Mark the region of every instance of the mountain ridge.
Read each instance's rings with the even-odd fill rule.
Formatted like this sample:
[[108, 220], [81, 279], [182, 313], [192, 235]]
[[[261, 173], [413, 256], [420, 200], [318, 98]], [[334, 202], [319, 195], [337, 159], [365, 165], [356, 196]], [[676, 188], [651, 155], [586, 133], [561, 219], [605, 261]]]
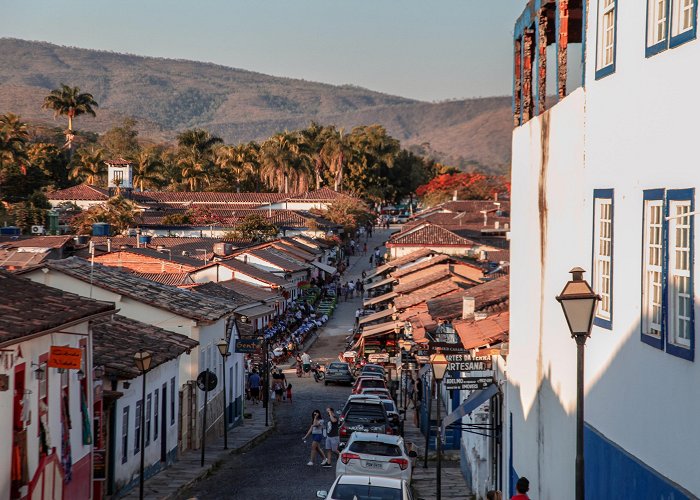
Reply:
[[75, 128], [102, 132], [118, 124], [122, 117], [134, 117], [139, 121], [140, 135], [157, 140], [173, 140], [177, 132], [187, 128], [200, 127], [208, 129], [230, 143], [264, 139], [279, 131], [303, 128], [312, 120], [348, 129], [354, 126], [375, 123], [381, 124], [406, 147], [419, 147], [439, 161], [467, 168], [478, 168], [496, 173], [505, 173], [509, 170], [511, 125], [509, 97], [495, 97], [429, 102], [378, 92], [351, 84], [337, 85], [287, 77], [271, 76], [248, 70], [224, 66], [217, 63], [150, 57], [106, 51], [61, 46], [49, 43], [0, 37], [0, 113], [11, 112], [21, 115], [25, 120], [50, 122], [51, 112], [40, 109], [44, 96], [62, 82], [93, 94], [99, 105], [97, 118], [79, 117]]

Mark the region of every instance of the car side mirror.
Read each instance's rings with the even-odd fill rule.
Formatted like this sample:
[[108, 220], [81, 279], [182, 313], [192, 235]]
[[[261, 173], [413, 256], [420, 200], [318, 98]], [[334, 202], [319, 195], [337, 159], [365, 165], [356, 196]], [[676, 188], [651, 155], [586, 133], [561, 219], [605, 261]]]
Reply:
[[418, 456], [416, 451], [412, 450], [408, 452], [408, 456], [411, 458], [416, 458]]
[[328, 495], [328, 492], [324, 490], [320, 490], [318, 491], [317, 492], [317, 498], [325, 499]]

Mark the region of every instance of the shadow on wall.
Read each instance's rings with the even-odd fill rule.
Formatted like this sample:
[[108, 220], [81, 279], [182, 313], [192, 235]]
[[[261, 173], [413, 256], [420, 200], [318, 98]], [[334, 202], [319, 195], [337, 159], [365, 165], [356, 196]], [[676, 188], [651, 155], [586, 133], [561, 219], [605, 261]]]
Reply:
[[[688, 435], [685, 428], [685, 441], [678, 432], [661, 430], [673, 428], [672, 415], [694, 415], [698, 399], [679, 392], [673, 409], [653, 402], [653, 391], [668, 386], [663, 366], [677, 364], [689, 373], [683, 380], [690, 381], [695, 371], [692, 363], [645, 344], [640, 339], [640, 327], [636, 324], [613, 357], [610, 363], [593, 384], [586, 387], [585, 400], [586, 416], [596, 414], [596, 419], [622, 420], [627, 435], [633, 435], [636, 442], [643, 443], [643, 449], [653, 449], [655, 458], [669, 462], [686, 473], [695, 467], [698, 435]], [[575, 405], [569, 412], [563, 406], [557, 390], [552, 384], [551, 365], [538, 388], [542, 414], [538, 416], [536, 403], [525, 415], [519, 385], [510, 384], [508, 402], [510, 430], [508, 455], [509, 495], [513, 495], [518, 473], [526, 475], [530, 481], [533, 498], [550, 498], [558, 491], [550, 486], [556, 482], [573, 497], [575, 470]], [[655, 470], [586, 421], [584, 430], [585, 476], [586, 499], [647, 498], [651, 499], [678, 500], [698, 497]], [[595, 329], [587, 343], [604, 342], [617, 333]], [[659, 385], [635, 393], [630, 389], [655, 379], [659, 380]], [[570, 378], [576, 378], [575, 353], [570, 364]], [[678, 448], [678, 442], [688, 443], [684, 450]], [[655, 361], [653, 370], [645, 360]], [[523, 445], [534, 448], [522, 450]]]

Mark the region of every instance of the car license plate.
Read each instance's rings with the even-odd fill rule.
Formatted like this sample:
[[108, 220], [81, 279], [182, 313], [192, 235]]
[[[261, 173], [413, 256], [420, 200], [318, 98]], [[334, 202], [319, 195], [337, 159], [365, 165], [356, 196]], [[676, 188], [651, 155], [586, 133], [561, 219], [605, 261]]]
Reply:
[[382, 469], [383, 467], [381, 462], [371, 461], [366, 461], [366, 468], [375, 469]]

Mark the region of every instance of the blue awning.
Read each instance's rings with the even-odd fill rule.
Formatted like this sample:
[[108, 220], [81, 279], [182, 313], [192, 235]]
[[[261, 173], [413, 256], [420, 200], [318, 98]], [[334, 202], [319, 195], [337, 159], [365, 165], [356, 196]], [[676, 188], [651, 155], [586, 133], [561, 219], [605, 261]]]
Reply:
[[444, 437], [446, 427], [472, 412], [477, 408], [490, 399], [498, 393], [498, 386], [495, 384], [491, 384], [486, 388], [472, 392], [466, 400], [458, 407], [446, 417], [443, 419], [443, 423], [441, 429], [441, 433]]

